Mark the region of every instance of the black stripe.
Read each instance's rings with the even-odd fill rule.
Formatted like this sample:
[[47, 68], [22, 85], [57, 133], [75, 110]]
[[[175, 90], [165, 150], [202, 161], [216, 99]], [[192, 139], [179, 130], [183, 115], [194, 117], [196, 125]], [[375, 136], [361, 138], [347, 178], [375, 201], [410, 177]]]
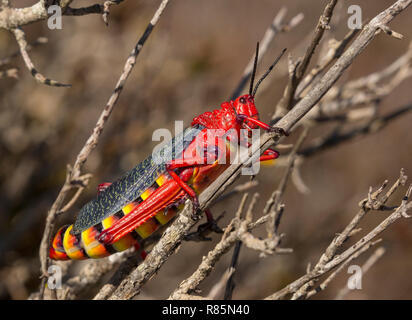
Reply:
[[76, 235], [72, 235], [75, 237], [76, 241], [74, 244], [75, 245], [79, 247], [81, 247], [81, 233], [80, 233]]
[[120, 219], [125, 215], [122, 210], [117, 212], [113, 215], [116, 217]]
[[145, 42], [149, 36], [152, 31], [154, 27], [155, 26], [151, 23], [149, 23], [144, 33], [138, 42], [138, 43], [135, 48], [136, 54], [137, 55], [140, 50], [139, 46], [143, 46]]
[[79, 248], [79, 252], [80, 250], [84, 256], [88, 258], [91, 258], [87, 253], [85, 249], [83, 247], [83, 243], [81, 237], [82, 233], [80, 233], [76, 235], [72, 235], [75, 237], [76, 241], [74, 244]]
[[130, 232], [130, 234], [134, 239], [138, 241], [142, 241], [144, 239], [134, 230]]
[[93, 227], [97, 230], [97, 232], [100, 234], [104, 228], [102, 222], [97, 224]]
[[158, 226], [162, 226], [163, 225], [159, 222], [161, 221], [158, 221], [156, 217], [157, 215], [157, 214], [150, 219], [148, 221], [152, 220], [151, 219], [155, 221], [155, 222]]
[[105, 249], [111, 254], [113, 254], [119, 252], [119, 251], [114, 248], [113, 245], [109, 244], [108, 245], [104, 245]]
[[91, 257], [87, 254], [86, 250], [82, 247], [80, 247], [80, 251], [84, 254], [83, 255], [90, 259]]

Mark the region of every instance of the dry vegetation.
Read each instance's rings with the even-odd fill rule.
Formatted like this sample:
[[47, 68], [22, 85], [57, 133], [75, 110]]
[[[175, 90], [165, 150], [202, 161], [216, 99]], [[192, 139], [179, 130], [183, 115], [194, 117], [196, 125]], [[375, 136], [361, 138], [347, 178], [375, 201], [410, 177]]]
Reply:
[[[108, 1], [97, 4], [91, 1], [63, 0], [59, 2], [64, 14], [62, 30], [48, 30], [46, 9], [54, 1], [2, 0], [0, 4], [0, 148], [0, 299], [131, 299], [264, 299], [334, 299], [412, 298], [412, 281], [408, 275], [412, 259], [412, 237], [409, 216], [412, 212], [411, 189], [407, 176], [411, 174], [412, 144], [409, 133], [411, 120], [412, 48], [410, 25], [412, 0], [362, 1], [364, 30], [350, 30], [347, 26], [349, 0], [312, 1], [292, 0], [283, 8], [275, 1], [156, 1]], [[282, 154], [275, 167], [263, 167], [254, 181], [239, 175], [242, 164], [233, 165], [200, 196], [201, 208], [211, 207], [216, 216], [225, 211], [225, 216], [218, 222], [225, 231], [223, 235], [211, 234], [212, 240], [205, 242], [186, 241], [185, 236], [196, 228], [189, 203], [152, 249], [145, 261], [141, 262], [132, 250], [102, 260], [54, 263], [63, 269], [63, 288], [57, 291], [45, 289], [48, 268], [47, 249], [50, 237], [60, 224], [71, 223], [81, 206], [94, 196], [99, 183], [113, 180], [145, 158], [156, 144], [150, 137], [156, 128], [173, 128], [173, 120], [184, 120], [187, 125], [193, 116], [216, 107], [222, 102], [245, 91], [256, 40], [261, 44], [259, 73], [287, 46], [289, 55], [262, 85], [256, 100], [262, 119], [276, 124], [290, 133], [288, 138], [275, 133], [262, 135], [257, 153], [274, 144]], [[363, 267], [362, 290], [347, 290], [348, 269], [352, 264]]]

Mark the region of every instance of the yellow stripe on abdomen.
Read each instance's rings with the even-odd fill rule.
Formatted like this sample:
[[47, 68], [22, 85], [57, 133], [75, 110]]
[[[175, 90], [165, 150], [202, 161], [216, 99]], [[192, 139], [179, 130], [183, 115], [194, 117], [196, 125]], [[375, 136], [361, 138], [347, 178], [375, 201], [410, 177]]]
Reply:
[[74, 225], [70, 225], [66, 230], [64, 234], [63, 241], [63, 246], [66, 253], [70, 258], [70, 259], [79, 260], [87, 259], [87, 256], [85, 255], [83, 250], [79, 242], [75, 236], [71, 234], [71, 231]]
[[107, 256], [111, 254], [110, 253], [106, 248], [104, 244], [100, 243], [97, 239], [99, 233], [95, 227], [90, 227], [90, 228], [81, 233], [82, 244], [87, 254], [90, 258], [102, 258]]

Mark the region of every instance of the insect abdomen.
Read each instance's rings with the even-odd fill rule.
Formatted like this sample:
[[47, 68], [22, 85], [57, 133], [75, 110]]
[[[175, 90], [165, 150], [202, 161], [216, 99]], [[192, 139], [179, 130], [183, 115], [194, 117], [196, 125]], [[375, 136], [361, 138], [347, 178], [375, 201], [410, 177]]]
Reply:
[[[77, 260], [101, 258], [106, 257], [114, 253], [123, 251], [133, 246], [140, 247], [140, 241], [150, 236], [161, 226], [167, 224], [176, 214], [178, 211], [172, 208], [165, 213], [164, 211], [159, 212], [154, 216], [149, 218], [132, 232], [128, 234], [112, 244], [108, 245], [102, 243], [97, 240], [102, 231], [111, 227], [120, 219], [131, 212], [140, 202], [133, 202], [123, 207], [121, 211], [113, 215], [106, 218], [101, 222], [91, 227], [76, 235], [71, 234], [74, 225], [67, 225], [60, 228], [53, 239], [49, 252], [50, 258], [56, 260], [66, 260], [70, 259]], [[140, 197], [139, 201], [145, 201], [156, 189], [156, 187], [151, 187], [144, 192]], [[160, 187], [167, 179], [164, 174], [156, 180], [157, 187]]]

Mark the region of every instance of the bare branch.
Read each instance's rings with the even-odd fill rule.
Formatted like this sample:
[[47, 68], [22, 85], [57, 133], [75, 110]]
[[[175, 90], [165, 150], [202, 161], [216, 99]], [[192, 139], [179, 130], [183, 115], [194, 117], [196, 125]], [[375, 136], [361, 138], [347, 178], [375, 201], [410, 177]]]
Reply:
[[17, 29], [12, 29], [12, 31], [20, 48], [20, 51], [25, 63], [31, 74], [38, 82], [46, 85], [60, 87], [69, 87], [72, 85], [58, 82], [59, 81], [52, 80], [44, 76], [39, 72], [37, 70], [34, 66], [28, 54], [27, 47], [28, 45], [26, 41], [24, 31], [20, 28], [15, 28]]
[[289, 78], [289, 83], [285, 89], [284, 94], [282, 98], [279, 102], [277, 108], [277, 112], [276, 118], [284, 114], [286, 110], [289, 110], [292, 106], [294, 102], [294, 98], [296, 90], [304, 75], [314, 53], [316, 48], [320, 42], [326, 29], [329, 29], [329, 24], [333, 14], [333, 11], [338, 0], [330, 0], [325, 8], [323, 13], [319, 19], [315, 32], [314, 36], [303, 58], [300, 62], [296, 64], [296, 68], [293, 68]]
[[[377, 263], [378, 260], [384, 255], [386, 251], [384, 247], [378, 247], [374, 252], [362, 266], [362, 274], [364, 275], [373, 265]], [[349, 288], [346, 286], [341, 290], [335, 298], [336, 300], [340, 300], [344, 298], [349, 292]]]
[[372, 240], [379, 235], [392, 224], [400, 219], [409, 217], [406, 212], [412, 208], [412, 202], [408, 202], [409, 197], [412, 187], [409, 188], [400, 206], [388, 217], [366, 235], [353, 245], [340, 254], [336, 255], [337, 250], [339, 249], [352, 233], [354, 229], [359, 223], [361, 218], [371, 209], [378, 210], [382, 209], [383, 205], [398, 187], [405, 182], [405, 176], [402, 169], [400, 178], [395, 182], [388, 192], [379, 198], [383, 191], [387, 183], [386, 181], [376, 192], [369, 192], [368, 199], [361, 201], [361, 210], [355, 216], [342, 233], [337, 236], [330, 244], [314, 268], [303, 276], [279, 291], [267, 297], [266, 299], [280, 299], [291, 293], [294, 294], [292, 299], [298, 299], [305, 298], [308, 293], [312, 288], [317, 278], [335, 268], [365, 247], [369, 248], [372, 244]]

